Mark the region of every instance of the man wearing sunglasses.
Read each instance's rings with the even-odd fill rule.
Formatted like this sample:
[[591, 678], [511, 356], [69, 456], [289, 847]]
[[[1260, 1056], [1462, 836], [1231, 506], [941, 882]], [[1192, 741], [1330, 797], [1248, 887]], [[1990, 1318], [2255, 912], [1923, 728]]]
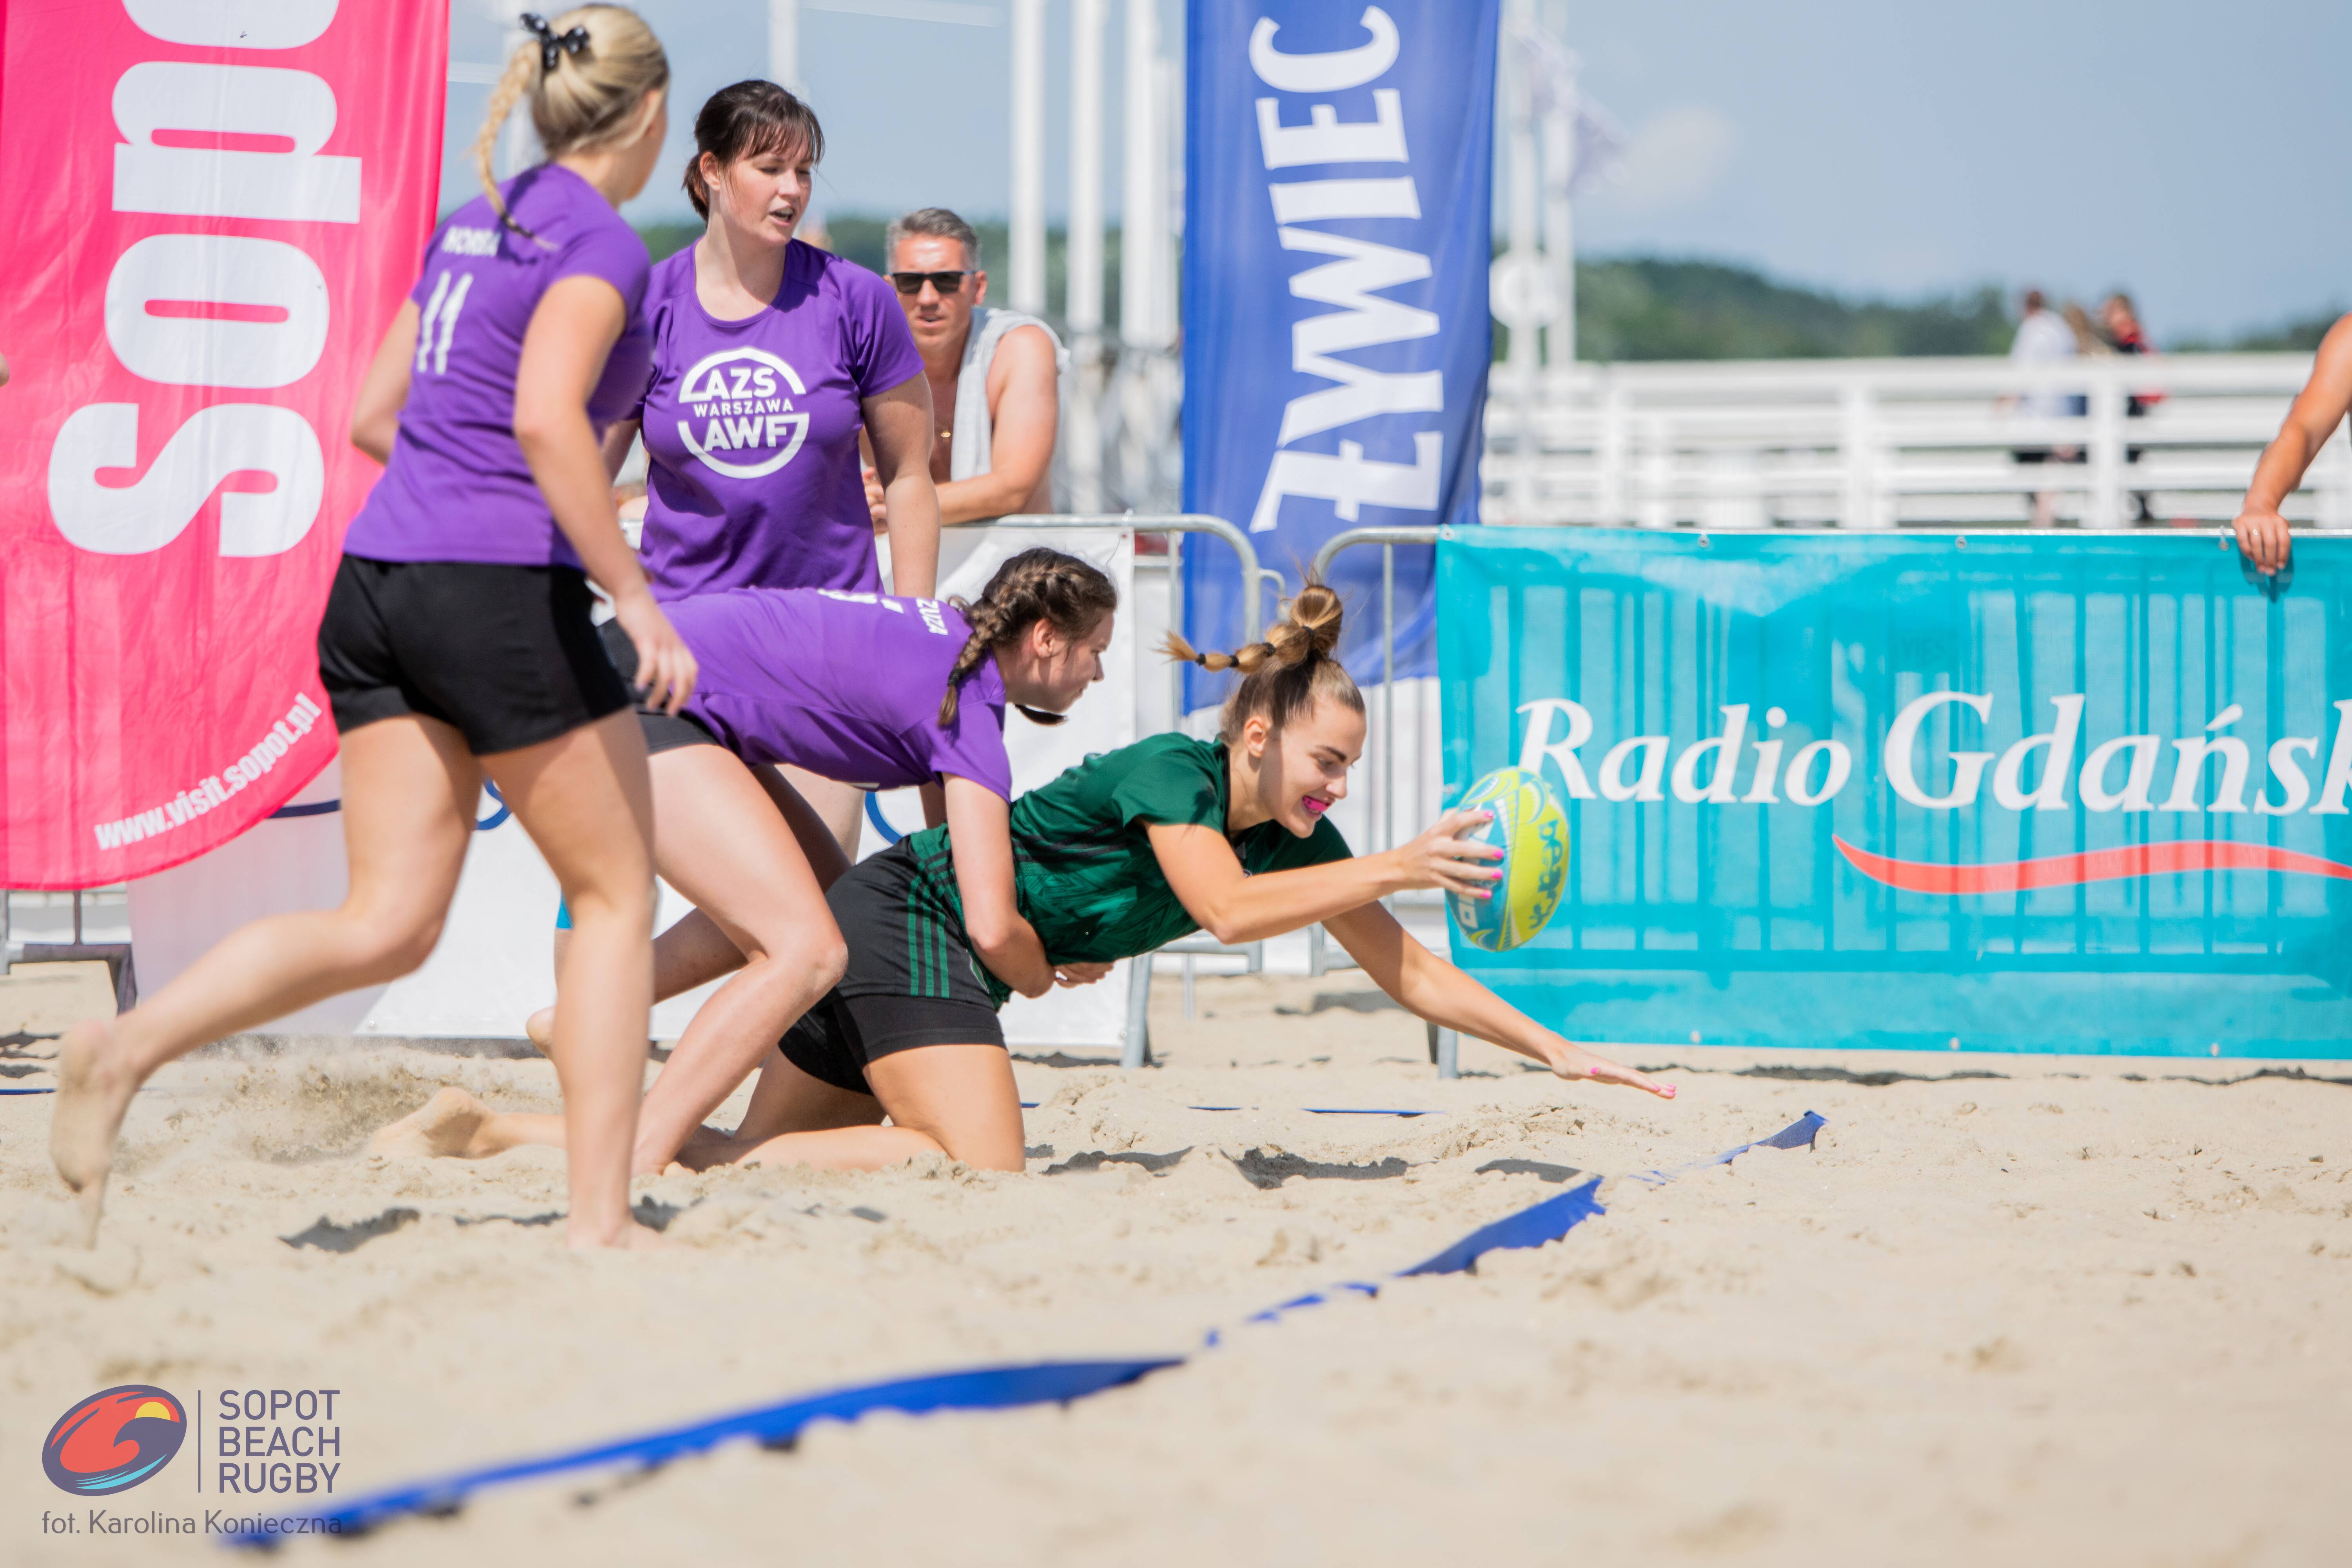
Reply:
[[[986, 307], [987, 279], [975, 230], [951, 210], [928, 207], [894, 219], [886, 231], [887, 271], [922, 359], [938, 419], [930, 460], [944, 526], [986, 521], [1004, 514], [1053, 511], [1050, 475], [1058, 426], [1058, 376], [1068, 362], [1066, 353], [1048, 326], [1035, 317]], [[978, 542], [972, 535], [942, 534], [939, 572], [941, 583]], [[880, 489], [870, 472], [866, 483], [878, 530], [883, 516]]]

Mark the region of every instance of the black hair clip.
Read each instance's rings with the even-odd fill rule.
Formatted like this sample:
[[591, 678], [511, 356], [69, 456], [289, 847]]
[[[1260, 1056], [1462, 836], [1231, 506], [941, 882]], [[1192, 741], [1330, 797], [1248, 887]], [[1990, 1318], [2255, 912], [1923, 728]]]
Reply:
[[522, 26], [535, 37], [539, 42], [543, 70], [551, 71], [556, 66], [560, 53], [568, 52], [576, 56], [587, 49], [590, 40], [585, 26], [577, 26], [561, 36], [555, 34], [547, 20], [536, 13], [524, 13], [520, 16]]

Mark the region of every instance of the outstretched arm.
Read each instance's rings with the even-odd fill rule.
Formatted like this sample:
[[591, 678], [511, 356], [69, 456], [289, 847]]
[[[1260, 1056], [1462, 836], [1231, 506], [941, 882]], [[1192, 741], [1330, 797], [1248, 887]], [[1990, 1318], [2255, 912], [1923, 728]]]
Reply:
[[1500, 1046], [1538, 1061], [1562, 1079], [1585, 1079], [1641, 1089], [1664, 1099], [1675, 1098], [1676, 1087], [1600, 1056], [1535, 1023], [1466, 973], [1421, 945], [1383, 907], [1372, 904], [1326, 919], [1324, 925], [1385, 994], [1422, 1019]]
[[2291, 406], [2279, 434], [2263, 453], [2234, 525], [2240, 547], [2264, 573], [2275, 573], [2285, 563], [2291, 550], [2290, 528], [2279, 510], [2286, 496], [2299, 486], [2308, 468], [2352, 407], [2352, 313], [2339, 320], [2322, 341], [2310, 378]]
[[1251, 877], [1244, 874], [1232, 846], [1220, 830], [1198, 824], [1148, 824], [1148, 836], [1162, 872], [1187, 913], [1215, 940], [1231, 946], [1286, 933], [1402, 890], [1431, 888], [1483, 898], [1500, 873], [1483, 863], [1501, 857], [1500, 849], [1456, 835], [1492, 816], [1480, 810], [1450, 812], [1412, 842], [1381, 854]]

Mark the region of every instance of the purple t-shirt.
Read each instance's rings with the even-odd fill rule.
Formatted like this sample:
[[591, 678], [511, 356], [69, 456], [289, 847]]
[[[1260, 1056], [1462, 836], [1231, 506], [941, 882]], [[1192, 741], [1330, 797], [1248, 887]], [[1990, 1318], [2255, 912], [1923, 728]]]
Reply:
[[1006, 691], [993, 658], [984, 659], [961, 687], [956, 721], [943, 728], [937, 718], [950, 671], [970, 638], [970, 626], [961, 613], [945, 602], [832, 589], [737, 589], [670, 601], [664, 608], [700, 667], [697, 689], [686, 709], [748, 763], [787, 763], [828, 778], [873, 789], [901, 788], [960, 775], [1010, 799], [1013, 781], [1003, 735]]
[[586, 407], [599, 430], [627, 414], [648, 373], [651, 338], [640, 311], [650, 268], [645, 244], [594, 186], [571, 170], [549, 163], [523, 172], [500, 186], [511, 215], [539, 240], [503, 226], [485, 195], [458, 209], [435, 232], [411, 299], [420, 310], [412, 381], [387, 468], [344, 537], [345, 552], [372, 560], [580, 565], [578, 557], [551, 516], [513, 434], [515, 383], [525, 333], [543, 293], [561, 279], [583, 275], [605, 279], [622, 295], [628, 320]]
[[698, 302], [692, 246], [654, 268], [646, 310], [654, 336], [653, 366], [639, 415], [649, 460], [648, 500], [641, 550], [653, 593], [665, 601], [735, 587], [878, 589], [880, 583], [858, 451], [863, 400], [901, 385], [924, 367], [889, 285], [873, 272], [796, 240], [788, 247], [783, 284], [771, 307], [740, 321], [717, 321]]

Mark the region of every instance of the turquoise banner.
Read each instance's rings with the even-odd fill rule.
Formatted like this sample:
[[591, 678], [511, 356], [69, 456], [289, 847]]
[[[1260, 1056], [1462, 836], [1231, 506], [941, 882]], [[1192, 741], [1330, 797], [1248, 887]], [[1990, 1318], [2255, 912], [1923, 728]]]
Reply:
[[1453, 938], [1454, 960], [1531, 1015], [1577, 1038], [1603, 1042], [2316, 1058], [2352, 1058], [2352, 542], [2305, 538], [2284, 580], [2261, 579], [2216, 535], [1743, 535], [1513, 529], [1451, 531], [1438, 548], [1438, 626], [1448, 800], [1501, 766], [1538, 771], [1567, 812], [1571, 861], [1558, 912], [1530, 942], [1496, 953]]

